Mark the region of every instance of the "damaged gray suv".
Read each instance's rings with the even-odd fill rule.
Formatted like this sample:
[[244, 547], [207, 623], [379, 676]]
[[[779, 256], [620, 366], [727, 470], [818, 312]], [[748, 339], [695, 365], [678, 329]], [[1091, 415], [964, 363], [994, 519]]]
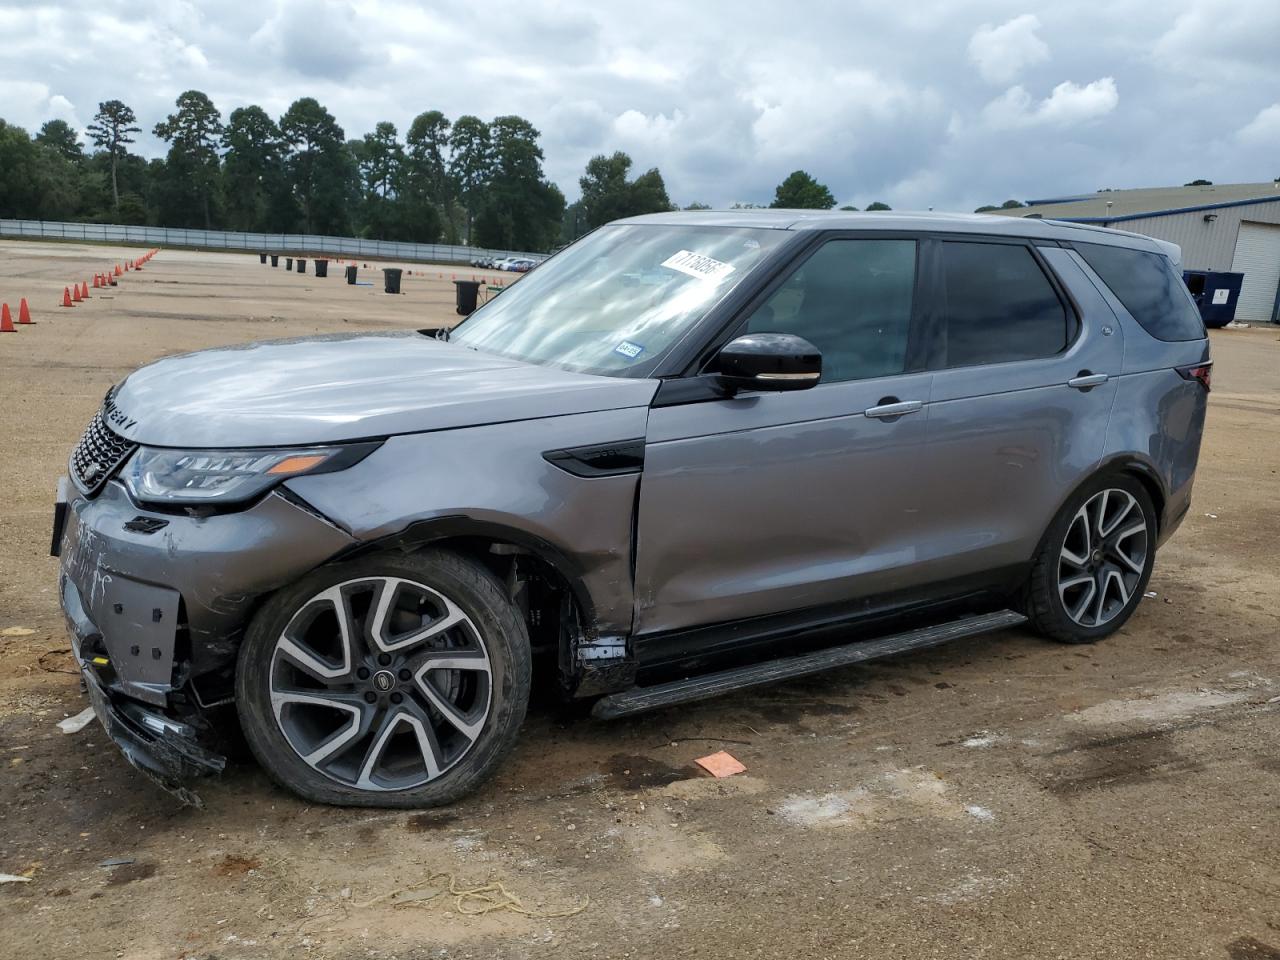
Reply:
[[1179, 274], [1177, 248], [1144, 237], [1076, 225], [1000, 217], [753, 211], [654, 215], [608, 224], [558, 254], [446, 333], [416, 331], [256, 343], [168, 358], [137, 371], [113, 388], [71, 457], [57, 507], [53, 551], [61, 556], [60, 596], [91, 701], [105, 727], [133, 764], [188, 797], [191, 779], [223, 769], [225, 734], [239, 727], [264, 769], [312, 802], [418, 807], [455, 801], [491, 775], [515, 741], [535, 682], [593, 702], [594, 715], [608, 719], [1025, 623], [1059, 642], [1092, 642], [1117, 631], [1141, 600], [1157, 550], [1188, 510], [1209, 389], [1209, 341]]

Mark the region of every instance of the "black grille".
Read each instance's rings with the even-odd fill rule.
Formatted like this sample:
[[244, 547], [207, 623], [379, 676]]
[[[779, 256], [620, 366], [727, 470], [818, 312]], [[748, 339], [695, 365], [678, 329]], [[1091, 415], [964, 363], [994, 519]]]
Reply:
[[120, 466], [137, 448], [136, 444], [122, 437], [108, 428], [99, 412], [94, 417], [71, 456], [70, 467], [73, 479], [88, 496], [95, 495]]

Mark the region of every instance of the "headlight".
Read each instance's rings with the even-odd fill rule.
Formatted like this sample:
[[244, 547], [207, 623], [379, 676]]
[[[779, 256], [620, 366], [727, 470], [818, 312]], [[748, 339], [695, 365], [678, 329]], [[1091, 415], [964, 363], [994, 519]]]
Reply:
[[125, 468], [124, 479], [132, 497], [142, 502], [187, 503], [235, 503], [252, 499], [284, 480], [298, 475], [329, 472], [354, 465], [380, 444], [373, 442], [304, 449], [180, 450], [139, 447]]

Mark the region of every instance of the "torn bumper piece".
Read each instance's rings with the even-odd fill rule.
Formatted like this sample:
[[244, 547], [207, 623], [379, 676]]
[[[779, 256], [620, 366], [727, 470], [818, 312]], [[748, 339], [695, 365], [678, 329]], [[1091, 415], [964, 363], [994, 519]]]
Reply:
[[221, 774], [226, 762], [225, 758], [201, 746], [192, 727], [147, 709], [141, 704], [124, 699], [116, 699], [103, 687], [91, 667], [81, 667], [89, 696], [96, 715], [107, 734], [133, 766], [185, 803], [197, 806], [203, 806], [198, 795], [186, 785], [198, 777]]
[[221, 773], [227, 760], [200, 744], [195, 729], [135, 700], [111, 691], [101, 678], [92, 660], [86, 657], [85, 649], [101, 639], [101, 633], [87, 615], [75, 585], [64, 577], [62, 581], [62, 600], [74, 654], [95, 713], [107, 734], [133, 766], [185, 803], [201, 807], [200, 798], [185, 784], [197, 778]]

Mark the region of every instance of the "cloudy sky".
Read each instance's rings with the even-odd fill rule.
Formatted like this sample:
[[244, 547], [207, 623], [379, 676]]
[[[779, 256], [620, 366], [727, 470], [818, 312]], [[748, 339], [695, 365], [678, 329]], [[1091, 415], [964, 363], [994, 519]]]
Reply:
[[[658, 165], [677, 203], [767, 202], [786, 173], [803, 167], [829, 185], [841, 203], [889, 202], [896, 208], [971, 209], [981, 203], [1120, 187], [1167, 185], [1203, 177], [1222, 183], [1280, 177], [1280, 3], [1275, 0], [1075, 0], [1071, 3], [983, 0], [670, 2], [666, 0], [436, 3], [389, 0], [0, 0], [0, 117], [31, 129], [55, 116], [84, 128], [100, 100], [118, 98], [133, 106], [147, 132], [185, 88], [205, 90], [223, 112], [255, 102], [277, 116], [297, 97], [312, 95], [332, 111], [350, 138], [390, 119], [404, 132], [414, 114], [435, 107], [450, 116], [524, 114], [542, 131], [547, 173], [573, 199], [583, 164], [594, 153], [626, 150], [639, 170]], [[135, 148], [151, 156], [163, 150], [148, 133]]]

